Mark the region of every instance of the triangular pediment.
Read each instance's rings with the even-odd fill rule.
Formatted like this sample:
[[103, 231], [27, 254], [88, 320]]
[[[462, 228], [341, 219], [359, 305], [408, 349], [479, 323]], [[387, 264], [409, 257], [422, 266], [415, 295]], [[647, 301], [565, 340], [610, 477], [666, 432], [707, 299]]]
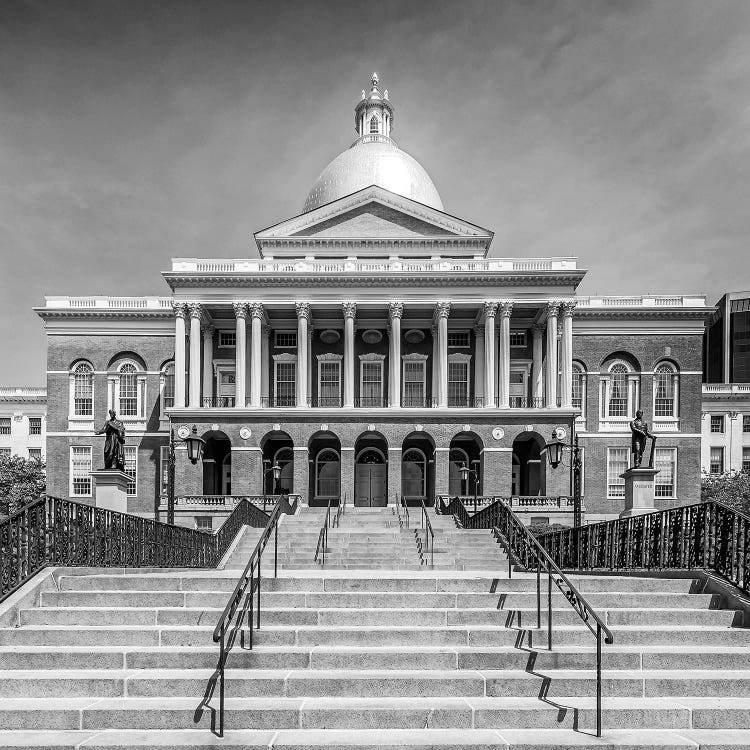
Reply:
[[403, 242], [429, 240], [450, 242], [463, 238], [488, 245], [492, 237], [491, 232], [428, 206], [419, 203], [377, 186], [372, 186], [258, 232], [255, 237], [262, 256], [265, 248], [272, 254], [271, 247], [286, 239], [298, 244], [307, 238], [319, 248], [323, 245], [345, 241]]

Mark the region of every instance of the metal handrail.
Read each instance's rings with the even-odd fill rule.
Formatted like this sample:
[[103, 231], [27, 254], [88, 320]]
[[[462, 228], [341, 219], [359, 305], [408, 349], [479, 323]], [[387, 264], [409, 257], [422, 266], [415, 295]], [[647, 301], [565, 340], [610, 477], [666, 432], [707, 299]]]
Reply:
[[[261, 628], [261, 568], [262, 554], [273, 531], [274, 537], [274, 579], [278, 575], [278, 523], [281, 513], [292, 513], [294, 509], [284, 499], [276, 504], [262, 533], [225, 607], [213, 632], [213, 641], [220, 643], [220, 653], [217, 669], [219, 684], [219, 736], [223, 737], [224, 725], [225, 682], [224, 675], [226, 660], [235, 641], [237, 630], [241, 632], [241, 648], [245, 648], [245, 631], [241, 630], [243, 621], [248, 611], [249, 649], [253, 648], [253, 597], [257, 592], [256, 621], [256, 630]], [[241, 602], [242, 606], [234, 628], [228, 640], [227, 635]]]
[[329, 498], [326, 513], [323, 524], [320, 530], [314, 558], [314, 562], [318, 562], [319, 555], [321, 558], [321, 563], [323, 567], [325, 564], [325, 559], [328, 543], [328, 529], [330, 525], [331, 505], [332, 499]]
[[334, 521], [334, 526], [339, 528], [340, 524], [341, 515], [345, 515], [346, 509], [346, 500], [347, 496], [345, 492], [339, 499]]
[[[430, 554], [430, 565], [434, 567], [434, 531], [430, 522], [423, 498], [421, 501], [421, 528], [425, 533], [424, 547]], [[423, 546], [418, 530], [416, 533], [418, 549], [421, 557]]]
[[602, 695], [601, 662], [602, 634], [606, 644], [611, 645], [614, 641], [613, 634], [601, 618], [562, 571], [525, 525], [504, 501], [499, 501], [497, 519], [498, 523], [492, 529], [497, 537], [504, 541], [508, 551], [508, 577], [512, 578], [513, 556], [529, 571], [536, 567], [537, 592], [537, 628], [541, 630], [541, 572], [543, 568], [547, 575], [547, 622], [548, 650], [552, 650], [553, 634], [552, 585], [553, 581], [588, 628], [596, 638], [597, 645], [596, 668], [596, 736], [601, 738], [601, 705]]

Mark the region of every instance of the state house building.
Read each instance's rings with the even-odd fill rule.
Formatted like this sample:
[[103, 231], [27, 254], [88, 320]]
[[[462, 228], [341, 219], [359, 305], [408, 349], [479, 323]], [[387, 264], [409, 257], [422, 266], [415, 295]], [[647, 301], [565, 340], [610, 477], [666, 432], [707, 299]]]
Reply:
[[[524, 258], [524, 247], [492, 248], [493, 232], [445, 211], [437, 190], [424, 168], [393, 142], [394, 108], [375, 77], [355, 108], [356, 141], [323, 170], [298, 215], [257, 232], [246, 257], [234, 259], [174, 258], [164, 277], [172, 293], [162, 298], [50, 297], [38, 311], [46, 327], [48, 347], [47, 485], [54, 495], [92, 500], [91, 468], [101, 468], [103, 438], [93, 435], [112, 407], [127, 426], [126, 459], [131, 513], [163, 516], [166, 505], [165, 471], [170, 426], [181, 436], [194, 425], [207, 442], [203, 460], [192, 466], [178, 440], [175, 457], [178, 522], [215, 527], [231, 496], [292, 491], [313, 506], [341, 496], [359, 505], [386, 505], [399, 496], [415, 501], [441, 494], [474, 496], [474, 474], [463, 484], [459, 470], [464, 463], [477, 472], [479, 494], [521, 497], [523, 506], [543, 518], [554, 512], [572, 513], [570, 455], [554, 470], [545, 459], [544, 446], [557, 426], [578, 434], [583, 448], [585, 519], [615, 517], [623, 508], [624, 481], [619, 475], [629, 466], [629, 421], [640, 407], [657, 437], [656, 507], [695, 502], [699, 499], [702, 335], [709, 308], [696, 296], [583, 297], [576, 291], [585, 274], [573, 257]], [[279, 482], [263, 468], [281, 466]]]

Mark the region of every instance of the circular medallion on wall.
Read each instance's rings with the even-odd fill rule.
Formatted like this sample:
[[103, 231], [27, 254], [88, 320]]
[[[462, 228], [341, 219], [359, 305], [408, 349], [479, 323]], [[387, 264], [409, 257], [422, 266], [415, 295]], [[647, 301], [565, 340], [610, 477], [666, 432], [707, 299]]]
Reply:
[[505, 434], [503, 429], [499, 427], [492, 429], [492, 437], [496, 440], [500, 440], [504, 437], [504, 433]]
[[362, 337], [364, 342], [370, 344], [376, 344], [382, 342], [382, 334], [379, 330], [375, 329], [368, 329], [363, 332]]
[[418, 329], [408, 329], [405, 334], [405, 340], [409, 343], [413, 344], [417, 344], [423, 342], [425, 338], [424, 332]]
[[190, 433], [190, 429], [184, 425], [179, 427], [177, 431], [177, 435], [180, 439], [184, 439], [188, 437]]
[[416, 432], [420, 432], [423, 431], [424, 427], [422, 424], [416, 424], [414, 428]]
[[243, 427], [239, 430], [239, 433], [240, 437], [244, 440], [246, 440], [250, 438], [252, 434], [251, 429], [247, 427]]
[[220, 425], [217, 423], [213, 423], [211, 426], [211, 430], [214, 431], [220, 431]]
[[326, 329], [321, 332], [320, 336], [321, 342], [328, 344], [333, 344], [339, 341], [340, 337], [339, 331], [332, 329]]
[[567, 434], [566, 430], [562, 427], [555, 427], [552, 433], [553, 438], [560, 441], [564, 440], [566, 438]]

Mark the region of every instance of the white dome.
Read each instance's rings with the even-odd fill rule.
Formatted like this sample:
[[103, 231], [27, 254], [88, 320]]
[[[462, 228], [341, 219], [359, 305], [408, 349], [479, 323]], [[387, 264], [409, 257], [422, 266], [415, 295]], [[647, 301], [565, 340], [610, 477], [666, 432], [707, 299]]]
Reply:
[[365, 138], [357, 141], [348, 149], [335, 158], [323, 171], [311, 190], [304, 205], [304, 213], [375, 184], [392, 192], [442, 211], [443, 207], [440, 197], [431, 179], [425, 170], [413, 157], [401, 150], [388, 138]]

